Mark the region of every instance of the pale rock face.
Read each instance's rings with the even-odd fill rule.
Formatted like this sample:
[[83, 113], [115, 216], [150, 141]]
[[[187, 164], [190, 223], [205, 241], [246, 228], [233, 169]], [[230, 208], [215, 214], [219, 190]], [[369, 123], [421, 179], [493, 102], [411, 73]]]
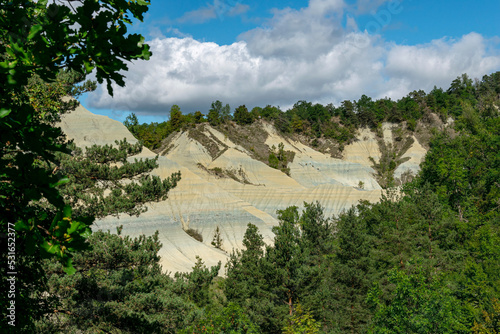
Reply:
[[351, 162], [358, 163], [367, 167], [372, 167], [372, 162], [370, 161], [370, 157], [374, 159], [377, 163], [380, 159], [381, 155], [377, 141], [374, 133], [369, 130], [370, 129], [365, 128], [360, 130], [356, 141], [348, 145], [344, 148], [343, 155], [343, 160]]
[[[224, 152], [214, 160], [201, 144], [184, 133], [179, 133], [172, 139], [170, 149], [158, 158], [159, 167], [152, 172], [163, 179], [180, 170], [182, 179], [170, 193], [166, 201], [148, 205], [148, 211], [139, 217], [130, 217], [123, 214], [120, 218], [110, 217], [95, 222], [94, 228], [115, 231], [117, 226], [124, 225], [123, 233], [133, 236], [143, 234], [150, 235], [158, 230], [163, 246], [160, 251], [161, 263], [166, 272], [190, 271], [199, 255], [207, 266], [215, 265], [218, 261], [226, 262], [231, 251], [242, 247], [242, 241], [248, 223], [256, 224], [266, 243], [273, 243], [272, 227], [278, 224], [276, 211], [294, 205], [303, 208], [303, 203], [319, 201], [324, 207], [326, 217], [336, 215], [356, 204], [359, 200], [378, 201], [381, 194], [380, 187], [372, 176], [374, 172], [368, 157], [379, 158], [378, 146], [371, 132], [362, 132], [358, 141], [346, 147], [344, 160], [336, 159], [296, 142], [290, 142], [279, 136], [271, 126], [266, 125], [265, 129], [269, 134], [265, 144], [272, 146], [283, 142], [286, 150], [295, 151], [295, 158], [290, 165], [290, 177], [256, 160], [242, 147], [232, 142], [221, 133], [209, 126], [205, 126], [206, 135], [215, 137], [227, 146]], [[122, 124], [107, 117], [94, 115], [81, 106], [73, 112], [63, 117], [61, 128], [80, 147], [96, 144], [114, 144], [115, 140], [126, 139], [133, 144], [137, 141]], [[216, 167], [226, 170], [240, 171], [248, 183], [238, 182], [230, 178], [220, 178], [207, 171]], [[217, 225], [220, 229], [225, 252], [210, 246]], [[421, 152], [419, 146], [415, 145], [414, 151], [407, 152], [411, 158], [407, 163], [409, 168], [414, 168]], [[184, 232], [183, 227], [197, 229], [203, 236], [203, 242], [198, 242]], [[145, 148], [138, 158], [155, 157], [154, 153]], [[366, 187], [362, 190], [356, 188], [360, 180]]]
[[394, 174], [395, 178], [400, 178], [403, 173], [409, 170], [414, 175], [416, 175], [420, 169], [419, 165], [423, 160], [427, 151], [418, 141], [413, 135], [414, 141], [412, 145], [406, 152], [402, 157], [403, 158], [409, 157], [411, 159], [401, 164], [395, 171]]
[[74, 139], [76, 145], [83, 148], [86, 146], [91, 146], [95, 144], [103, 145], [110, 144], [108, 145], [115, 144], [115, 140], [119, 140], [126, 138], [128, 142], [136, 144], [137, 140], [125, 127], [125, 131], [123, 130], [123, 126], [120, 122], [112, 120], [108, 117], [104, 116], [96, 115], [92, 113], [80, 105], [72, 113], [62, 116], [62, 122], [59, 124], [64, 133], [67, 135], [68, 139]]
[[361, 180], [365, 185], [364, 189], [369, 190], [378, 190], [382, 189], [372, 176], [375, 171], [368, 165], [364, 165], [356, 161], [343, 160], [333, 158], [315, 150], [298, 142], [294, 142], [286, 141], [277, 134], [275, 129], [268, 125], [264, 128], [269, 134], [266, 143], [270, 148], [273, 144], [276, 148], [280, 143], [284, 143], [284, 149], [295, 152], [295, 156], [293, 162], [289, 164], [291, 177], [304, 186], [309, 188], [321, 185], [341, 185], [351, 187], [356, 187]]
[[[372, 164], [370, 157], [377, 163], [380, 161], [381, 153], [374, 133], [366, 128], [360, 130], [356, 141], [345, 147], [343, 153], [343, 159], [346, 161], [358, 163], [370, 168], [373, 174]], [[395, 178], [400, 178], [403, 173], [409, 170], [415, 176], [421, 168], [419, 166], [424, 158], [427, 151], [418, 141], [413, 135], [412, 137], [414, 141], [407, 151], [403, 154], [401, 158], [410, 158], [409, 160], [403, 163], [396, 168], [394, 175]], [[383, 135], [383, 139], [387, 145], [395, 142], [392, 133], [393, 124], [387, 123], [383, 123], [382, 127]], [[362, 180], [365, 184], [365, 190], [366, 188], [366, 182]]]
[[393, 142], [393, 137], [392, 132], [393, 124], [384, 122], [382, 125], [383, 137], [384, 140], [386, 144], [389, 144]]
[[[272, 242], [273, 236], [271, 229], [277, 223], [276, 219], [227, 192], [218, 185], [200, 177], [189, 169], [174, 161], [165, 157], [159, 157], [159, 168], [152, 172], [164, 179], [177, 171], [181, 171], [182, 180], [169, 194], [169, 198], [165, 201], [148, 205], [148, 211], [139, 217], [120, 216], [120, 218], [110, 217], [95, 222], [93, 229], [116, 231], [117, 226], [123, 225], [123, 233], [134, 237], [142, 234], [151, 235], [158, 230], [160, 240], [163, 245], [159, 253], [164, 270], [169, 272], [190, 271], [196, 260], [197, 255], [201, 257], [207, 266], [215, 265], [218, 261], [227, 262], [229, 252], [234, 248], [241, 248], [244, 234], [248, 223], [256, 224], [267, 243]], [[74, 111], [64, 116], [60, 125], [69, 139], [73, 139], [76, 145], [82, 147], [98, 144], [114, 144], [115, 140], [126, 138], [131, 143], [137, 142], [123, 124], [103, 116], [94, 115], [81, 106]], [[224, 242], [223, 247], [228, 253], [218, 250], [210, 245], [215, 230], [218, 225]], [[195, 148], [184, 151], [180, 149], [186, 156], [192, 156], [195, 161], [203, 161], [203, 147], [196, 148], [196, 143], [191, 143]], [[183, 226], [199, 230], [205, 242], [198, 242], [184, 232]], [[142, 153], [133, 158], [151, 158], [157, 155], [145, 148]], [[178, 143], [185, 148], [190, 142], [185, 138]]]

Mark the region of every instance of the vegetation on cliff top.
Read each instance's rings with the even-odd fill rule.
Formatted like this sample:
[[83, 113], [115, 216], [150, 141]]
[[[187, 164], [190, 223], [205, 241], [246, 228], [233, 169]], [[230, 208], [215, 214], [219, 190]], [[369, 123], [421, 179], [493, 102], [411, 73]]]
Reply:
[[[432, 131], [439, 130], [450, 120], [455, 120], [472, 108], [486, 114], [495, 112], [494, 102], [500, 88], [500, 71], [474, 81], [465, 74], [455, 79], [447, 90], [435, 87], [428, 94], [421, 90], [412, 92], [396, 101], [387, 98], [374, 100], [364, 95], [356, 101], [343, 101], [339, 106], [315, 104], [301, 100], [285, 112], [274, 106], [254, 107], [250, 112], [244, 105], [237, 107], [231, 116], [229, 104], [224, 106], [220, 101], [213, 102], [206, 119], [200, 111], [183, 115], [178, 106], [174, 105], [170, 113], [170, 120], [160, 123], [140, 124], [135, 114], [129, 115], [124, 123], [131, 132], [148, 147], [159, 152], [169, 144], [164, 139], [177, 131], [187, 131], [189, 135], [207, 146], [208, 151], [213, 155], [210, 140], [202, 140], [204, 124], [209, 124], [251, 153], [252, 157], [275, 168], [277, 164], [272, 148], [264, 144], [267, 134], [263, 129], [262, 121], [272, 124], [284, 138], [300, 141], [304, 144], [337, 158], [341, 158], [344, 147], [353, 141], [361, 128], [369, 127], [376, 136], [382, 156], [381, 161], [372, 161], [377, 180], [384, 189], [398, 184], [402, 181], [394, 179], [394, 172], [405, 160], [401, 158], [416, 138], [422, 146], [428, 148]], [[393, 143], [388, 144], [383, 140], [382, 122], [390, 122], [395, 125]], [[288, 167], [284, 166], [277, 168], [286, 173]], [[216, 153], [220, 153], [217, 146]]]

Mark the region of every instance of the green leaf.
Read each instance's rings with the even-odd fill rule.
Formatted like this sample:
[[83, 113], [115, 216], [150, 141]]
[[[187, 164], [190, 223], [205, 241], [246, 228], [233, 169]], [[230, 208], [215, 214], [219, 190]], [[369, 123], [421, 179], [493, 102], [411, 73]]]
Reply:
[[71, 234], [78, 230], [81, 225], [81, 223], [79, 222], [73, 221], [71, 224], [70, 228], [68, 229], [67, 234]]
[[80, 233], [81, 236], [86, 239], [90, 237], [92, 234], [92, 230], [89, 228], [87, 228], [83, 231], [85, 232]]
[[85, 69], [87, 74], [92, 72], [92, 71], [94, 68], [95, 67], [93, 63], [88, 61], [84, 61], [84, 63]]
[[52, 188], [57, 187], [61, 185], [66, 184], [70, 181], [68, 177], [64, 177], [62, 178], [56, 182], [55, 183], [51, 183], [50, 186]]
[[68, 258], [67, 261], [66, 260], [64, 264], [63, 262], [63, 271], [65, 271], [68, 275], [72, 275], [76, 273], [76, 270], [73, 265], [72, 260], [71, 258]]
[[0, 110], [0, 118], [2, 118], [8, 116], [11, 112], [13, 110], [2, 108]]
[[23, 221], [18, 221], [15, 225], [15, 230], [18, 231], [26, 231], [30, 230], [30, 226]]
[[66, 205], [63, 210], [63, 213], [64, 217], [69, 218], [71, 217], [72, 210], [70, 206], [68, 205]]
[[44, 249], [47, 253], [52, 254], [56, 254], [60, 249], [59, 245], [55, 245], [50, 243], [45, 240], [43, 244], [41, 245], [42, 249]]
[[38, 24], [33, 26], [32, 26], [28, 35], [28, 40], [34, 39], [33, 38], [34, 36], [43, 29], [42, 25]]

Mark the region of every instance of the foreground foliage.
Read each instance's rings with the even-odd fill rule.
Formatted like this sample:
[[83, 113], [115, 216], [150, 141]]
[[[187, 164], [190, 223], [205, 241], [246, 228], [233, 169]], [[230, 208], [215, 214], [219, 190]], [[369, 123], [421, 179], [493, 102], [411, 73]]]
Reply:
[[[118, 149], [93, 147], [83, 153], [68, 144], [60, 129], [56, 125], [61, 115], [74, 109], [79, 103], [72, 99], [62, 99], [95, 89], [96, 83], [84, 81], [86, 75], [95, 70], [96, 78], [99, 83], [107, 82], [108, 93], [112, 94], [112, 82], [122, 86], [127, 62], [133, 59], [148, 59], [151, 54], [141, 35], [126, 33], [132, 18], [142, 20], [149, 1], [83, 1], [74, 9], [72, 1], [26, 1], [14, 0], [0, 4], [0, 205], [2, 212], [0, 219], [0, 232], [11, 237], [7, 254], [7, 238], [0, 238], [2, 267], [1, 290], [15, 289], [15, 298], [2, 294], [0, 298], [2, 329], [15, 332], [34, 332], [34, 323], [43, 316], [54, 312], [53, 303], [58, 297], [57, 293], [47, 295], [46, 269], [42, 265], [42, 259], [56, 258], [66, 273], [76, 273], [72, 256], [89, 248], [90, 226], [95, 218], [120, 212], [136, 214], [142, 211], [141, 206], [147, 201], [163, 199], [179, 178], [177, 174], [166, 181], [144, 175], [156, 166], [155, 159], [131, 163], [124, 160], [141, 147], [120, 143]], [[119, 181], [125, 177], [138, 178], [137, 182], [125, 186]], [[105, 168], [115, 161], [122, 163], [120, 168]], [[6, 304], [15, 307], [14, 315], [8, 310]], [[147, 195], [137, 194], [145, 188], [149, 188]], [[102, 195], [107, 190], [111, 190], [111, 196]], [[13, 280], [16, 284], [9, 284], [7, 278]], [[107, 161], [102, 161], [102, 156], [108, 156]]]
[[201, 314], [197, 306], [208, 303], [208, 287], [218, 272], [218, 266], [208, 270], [200, 261], [193, 269], [192, 273], [178, 274], [174, 280], [160, 270], [158, 251], [161, 247], [157, 233], [150, 237], [141, 236], [136, 238], [122, 236], [119, 229], [117, 234], [95, 232], [87, 239], [93, 250], [81, 252], [74, 257], [74, 265], [78, 271], [75, 275], [68, 276], [63, 273], [60, 264], [54, 261], [47, 263], [48, 287], [49, 294], [57, 296], [56, 311], [37, 324], [37, 331], [51, 333], [84, 331], [89, 332], [153, 333], [176, 333], [179, 329], [187, 327], [196, 319], [200, 318]]

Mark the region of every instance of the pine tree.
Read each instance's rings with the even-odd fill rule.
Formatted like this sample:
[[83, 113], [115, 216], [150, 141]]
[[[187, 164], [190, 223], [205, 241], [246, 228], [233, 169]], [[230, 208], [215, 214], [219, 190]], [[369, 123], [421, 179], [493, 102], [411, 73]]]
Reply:
[[248, 110], [245, 105], [242, 105], [235, 109], [234, 114], [234, 121], [239, 125], [245, 125], [250, 124], [254, 121], [253, 120], [252, 116]]
[[229, 260], [226, 265], [226, 273], [227, 277], [224, 288], [228, 300], [238, 302], [243, 302], [248, 298], [255, 296], [255, 289], [259, 289], [262, 277], [262, 272], [260, 268], [264, 253], [264, 244], [262, 235], [258, 233], [258, 228], [254, 225], [249, 223], [243, 239], [243, 244], [245, 248], [241, 251], [237, 250], [232, 252]]
[[180, 129], [185, 121], [179, 106], [174, 104], [171, 108], [170, 113], [170, 118], [169, 122], [174, 132]]
[[303, 280], [302, 266], [305, 261], [300, 243], [300, 236], [298, 208], [294, 206], [286, 209], [277, 211], [278, 215], [279, 225], [272, 228], [275, 234], [274, 247], [270, 249], [266, 256], [270, 262], [274, 263], [276, 270], [276, 276], [275, 280], [279, 283], [282, 302], [288, 306], [289, 314], [292, 315], [293, 305], [298, 297], [298, 290]]
[[218, 100], [214, 102], [212, 102], [211, 107], [207, 116], [207, 119], [210, 125], [215, 126], [221, 123], [221, 118], [222, 102]]
[[116, 146], [106, 145], [102, 146], [94, 145], [83, 150], [74, 146], [69, 146], [73, 149], [72, 154], [58, 154], [54, 169], [61, 176], [66, 175], [70, 181], [61, 188], [61, 192], [67, 204], [74, 208], [73, 212], [78, 215], [97, 218], [101, 218], [111, 215], [117, 216], [121, 213], [137, 216], [147, 210], [144, 204], [155, 201], [166, 200], [169, 190], [175, 187], [180, 179], [180, 172], [172, 174], [169, 178], [162, 180], [157, 176], [147, 174], [157, 167], [158, 157], [151, 159], [135, 159], [132, 163], [128, 157], [138, 154], [142, 151], [141, 143], [131, 144], [124, 140], [115, 142]]
[[361, 219], [356, 216], [355, 210], [351, 208], [345, 214], [341, 215], [337, 223], [337, 229], [336, 238], [337, 248], [331, 269], [331, 273], [334, 284], [332, 295], [332, 306], [335, 311], [336, 323], [340, 330], [351, 333], [362, 333], [366, 331], [366, 327], [370, 320], [370, 313], [367, 306], [365, 298], [367, 293], [371, 287], [372, 281], [372, 269], [370, 255], [371, 250], [373, 246], [366, 232], [366, 223]]
[[299, 219], [301, 233], [300, 244], [305, 260], [302, 270], [304, 277], [303, 281], [299, 288], [298, 298], [301, 304], [312, 311], [316, 319], [320, 321], [325, 331], [333, 328], [333, 314], [335, 310], [331, 304], [332, 298], [332, 288], [335, 284], [329, 271], [332, 265], [333, 250], [334, 242], [334, 226], [329, 218], [324, 217], [323, 209], [317, 201], [316, 203], [304, 203], [305, 209]]
[[197, 306], [202, 307], [208, 304], [209, 300], [209, 296], [208, 289], [214, 278], [218, 276], [221, 265], [220, 260], [218, 265], [208, 268], [204, 265], [204, 263], [199, 256], [195, 256], [197, 260], [190, 273], [181, 273], [177, 272], [174, 276], [177, 281], [176, 291], [179, 293], [187, 296], [189, 300], [194, 302]]
[[217, 226], [211, 244], [216, 248], [223, 250], [222, 246], [223, 244], [223, 239], [222, 239], [220, 231], [219, 226]]
[[60, 263], [51, 260], [45, 267], [49, 278], [47, 288], [48, 295], [56, 297], [50, 317], [46, 317], [37, 323], [35, 332], [43, 333], [80, 332], [166, 333], [177, 332], [193, 323], [200, 314], [196, 303], [207, 303], [208, 287], [217, 273], [218, 267], [208, 270], [201, 263], [197, 264], [191, 274], [179, 275], [175, 279], [162, 272], [158, 252], [162, 246], [159, 241], [158, 232], [151, 236], [141, 236], [134, 238], [121, 235], [121, 228], [115, 233], [96, 231], [88, 239], [92, 249], [75, 254], [74, 265], [78, 270], [74, 275], [67, 275], [62, 272]]
[[273, 282], [275, 281], [275, 268], [274, 264], [268, 261], [264, 254], [264, 244], [262, 235], [258, 231], [258, 227], [249, 223], [243, 240], [244, 250], [231, 253], [229, 260], [226, 265], [226, 272], [227, 278], [224, 284], [224, 292], [229, 302], [234, 302], [243, 307], [248, 313], [251, 320], [259, 326], [261, 331], [267, 333], [280, 333], [282, 326], [282, 320], [287, 311], [287, 307], [283, 305], [277, 294], [276, 286]]

